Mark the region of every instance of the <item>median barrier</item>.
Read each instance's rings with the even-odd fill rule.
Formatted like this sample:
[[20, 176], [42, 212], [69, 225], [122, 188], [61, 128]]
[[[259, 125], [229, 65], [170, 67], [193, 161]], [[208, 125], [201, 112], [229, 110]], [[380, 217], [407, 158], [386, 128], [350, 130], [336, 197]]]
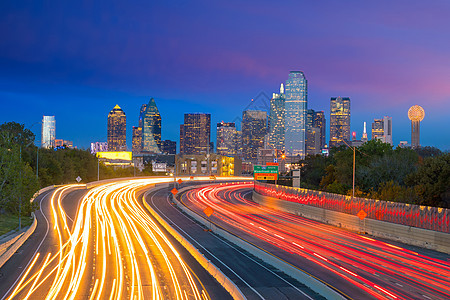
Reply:
[[263, 195], [253, 191], [252, 200], [257, 203], [274, 209], [283, 211], [343, 228], [359, 232], [367, 233], [373, 236], [385, 238], [407, 244], [421, 247], [445, 253], [450, 254], [450, 234], [442, 232], [425, 229], [383, 221], [366, 218], [361, 221], [357, 216], [294, 202], [283, 200], [269, 196]]
[[[152, 190], [145, 192], [143, 199], [144, 205], [149, 211], [157, 220], [198, 262], [199, 262], [201, 266], [215, 278], [230, 294], [234, 299], [246, 299], [246, 298], [234, 282], [229, 279], [221, 270], [210, 261], [195, 247], [177, 231], [172, 227], [158, 214], [152, 209], [145, 199], [146, 197]], [[167, 185], [162, 185], [158, 187], [159, 189], [164, 188], [169, 186]]]
[[0, 269], [9, 259], [23, 244], [34, 231], [37, 225], [37, 220], [33, 212], [32, 214], [33, 218], [33, 222], [31, 226], [24, 232], [23, 233], [18, 235], [18, 237], [12, 244], [10, 243], [8, 247], [9, 247], [0, 257]]
[[[175, 202], [182, 211], [198, 222], [212, 230], [216, 234], [230, 241], [239, 247], [269, 264], [305, 285], [315, 292], [321, 295], [327, 299], [347, 299], [331, 286], [319, 279], [311, 275], [291, 264], [262, 249], [248, 241], [245, 240], [224, 229], [188, 208], [174, 197]], [[201, 186], [197, 186], [193, 187], [186, 187], [179, 190], [180, 195], [184, 191], [190, 189], [203, 187]]]

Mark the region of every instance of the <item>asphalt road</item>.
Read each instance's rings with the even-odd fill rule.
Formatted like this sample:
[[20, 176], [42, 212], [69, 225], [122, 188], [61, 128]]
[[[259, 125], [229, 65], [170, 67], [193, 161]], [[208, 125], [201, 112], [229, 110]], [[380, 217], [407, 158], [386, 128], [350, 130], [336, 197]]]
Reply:
[[35, 231], [19, 250], [0, 270], [0, 296], [4, 299], [148, 299], [227, 299], [231, 297], [219, 283], [204, 270], [190, 255], [186, 250], [167, 236], [150, 216], [138, 198], [156, 182], [168, 182], [169, 178], [117, 182], [103, 185], [87, 190], [81, 186], [65, 186], [37, 197], [41, 208], [36, 214], [39, 223]]
[[149, 194], [146, 200], [152, 208], [199, 250], [236, 284], [248, 299], [320, 299], [323, 298], [302, 284], [280, 272], [229, 242], [208, 231], [201, 225], [197, 223], [180, 211], [170, 200], [170, 191], [174, 186], [169, 186], [171, 187], [158, 190]]
[[189, 191], [182, 195], [183, 203], [201, 215], [204, 208], [208, 206], [214, 210], [211, 220], [215, 223], [324, 281], [350, 298], [357, 299], [450, 299], [450, 270], [449, 255], [415, 247], [408, 246], [358, 234], [294, 215], [269, 209], [251, 201], [251, 185], [218, 185]]

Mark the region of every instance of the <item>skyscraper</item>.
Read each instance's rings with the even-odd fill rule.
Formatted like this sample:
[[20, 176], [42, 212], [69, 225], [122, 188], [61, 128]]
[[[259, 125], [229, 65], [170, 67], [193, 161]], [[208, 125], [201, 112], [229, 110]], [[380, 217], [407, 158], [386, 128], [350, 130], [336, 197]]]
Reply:
[[366, 122], [364, 122], [363, 133], [361, 141], [364, 143], [368, 141], [367, 133], [366, 128]]
[[184, 124], [180, 125], [180, 152], [183, 154], [203, 154], [208, 152], [210, 146], [211, 118], [211, 114], [197, 113], [192, 114], [184, 114]]
[[285, 101], [285, 151], [288, 156], [294, 156], [299, 155], [303, 158], [305, 155], [306, 127], [305, 121], [307, 106], [307, 81], [303, 72], [299, 71], [291, 71], [286, 82], [285, 93], [286, 100]]
[[142, 128], [140, 127], [133, 126], [132, 129], [132, 151], [134, 155], [142, 152]]
[[217, 149], [216, 153], [220, 155], [230, 156], [234, 156], [236, 153], [236, 130], [235, 123], [227, 123], [223, 122], [217, 123], [216, 140], [216, 149]]
[[107, 135], [108, 151], [126, 151], [126, 116], [123, 110], [117, 105], [109, 112], [108, 117]]
[[264, 138], [266, 134], [267, 130], [267, 113], [264, 111], [252, 110], [248, 110], [243, 112], [242, 125], [242, 150], [244, 159], [251, 161], [256, 161], [257, 158], [258, 148], [262, 148], [264, 145]]
[[56, 125], [55, 116], [43, 116], [42, 122], [41, 141], [41, 146], [44, 148], [54, 148], [55, 146], [55, 139]]
[[[146, 106], [145, 110], [142, 116], [142, 152], [153, 153], [161, 153], [161, 116], [155, 102], [154, 98], [151, 98], [149, 102]], [[142, 112], [142, 106], [141, 109]]]
[[385, 143], [389, 143], [389, 144], [393, 145], [392, 134], [392, 117], [385, 116], [383, 119], [374, 119], [374, 121], [372, 124], [372, 139], [378, 139]]
[[413, 105], [408, 111], [408, 116], [411, 121], [411, 147], [414, 148], [420, 147], [420, 123], [424, 118], [425, 114], [424, 110], [421, 106], [417, 105]]
[[163, 140], [161, 143], [161, 149], [162, 153], [167, 154], [176, 154], [176, 141], [168, 140]]
[[285, 129], [285, 101], [284, 86], [282, 83], [280, 89], [280, 94], [273, 93], [273, 97], [270, 101], [270, 111], [268, 124], [269, 132], [269, 143], [272, 148], [279, 150], [284, 151]]
[[319, 128], [320, 144], [320, 149], [321, 149], [325, 148], [326, 140], [326, 121], [324, 111], [315, 111], [314, 120], [314, 127]]
[[315, 155], [321, 153], [321, 137], [322, 129], [317, 126], [323, 126], [324, 121], [323, 112], [319, 112], [323, 115], [316, 116], [318, 112], [308, 108], [306, 118], [306, 140], [305, 145], [306, 151], [306, 155]]
[[383, 120], [381, 119], [374, 119], [374, 121], [372, 124], [372, 139], [378, 139], [383, 140], [384, 132]]
[[344, 141], [350, 141], [350, 98], [346, 97], [332, 97], [330, 103], [330, 140], [329, 147], [337, 147], [344, 144]]

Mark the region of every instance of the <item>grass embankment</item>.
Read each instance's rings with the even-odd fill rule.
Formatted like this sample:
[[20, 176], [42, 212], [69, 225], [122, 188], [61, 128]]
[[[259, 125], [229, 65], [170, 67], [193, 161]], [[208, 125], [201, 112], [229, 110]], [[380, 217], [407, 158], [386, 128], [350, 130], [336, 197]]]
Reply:
[[[18, 229], [19, 224], [19, 220], [17, 215], [9, 214], [0, 214], [0, 236], [11, 231], [12, 230]], [[32, 221], [33, 220], [29, 217], [22, 217], [22, 227], [25, 227], [31, 225]]]

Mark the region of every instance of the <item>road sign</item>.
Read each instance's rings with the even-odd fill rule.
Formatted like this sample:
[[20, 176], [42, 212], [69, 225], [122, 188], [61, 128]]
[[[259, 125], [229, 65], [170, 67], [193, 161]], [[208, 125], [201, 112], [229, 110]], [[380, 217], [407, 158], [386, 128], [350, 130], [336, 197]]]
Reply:
[[278, 159], [276, 158], [274, 158], [273, 161], [274, 163], [278, 163]]
[[207, 207], [202, 211], [208, 216], [206, 217], [210, 217], [214, 212], [214, 210], [209, 206]]
[[254, 167], [254, 176], [255, 180], [277, 180], [278, 178], [278, 165], [268, 165], [264, 166], [256, 165]]
[[77, 182], [80, 182], [82, 179], [79, 175], [76, 179]]
[[278, 174], [278, 166], [272, 166], [268, 165], [264, 166], [256, 165], [254, 167], [254, 173], [267, 173]]
[[177, 182], [180, 184], [183, 182], [180, 178]]
[[254, 176], [255, 180], [277, 180], [278, 178], [278, 174], [262, 173], [255, 173]]
[[266, 165], [269, 166], [278, 166], [280, 165], [276, 162], [267, 162]]
[[357, 215], [362, 221], [367, 215], [367, 214], [364, 210], [360, 210], [357, 214]]
[[175, 188], [174, 187], [171, 191], [171, 193], [175, 196], [178, 192], [179, 191]]

